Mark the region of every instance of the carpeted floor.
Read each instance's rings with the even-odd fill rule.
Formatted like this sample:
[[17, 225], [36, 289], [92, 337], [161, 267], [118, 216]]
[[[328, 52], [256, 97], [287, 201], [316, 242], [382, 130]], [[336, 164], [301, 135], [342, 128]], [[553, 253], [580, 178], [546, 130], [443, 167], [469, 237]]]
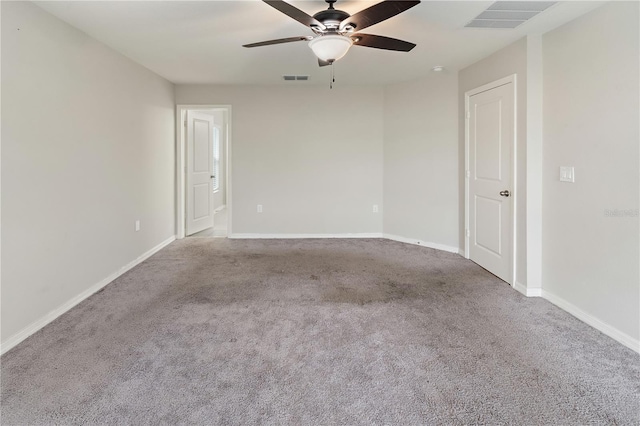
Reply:
[[2, 425], [72, 424], [324, 424], [516, 424], [529, 425], [640, 424], [640, 356], [542, 299], [526, 298], [478, 266], [456, 255], [385, 240], [233, 240], [200, 238], [177, 241], [66, 314], [2, 357]]

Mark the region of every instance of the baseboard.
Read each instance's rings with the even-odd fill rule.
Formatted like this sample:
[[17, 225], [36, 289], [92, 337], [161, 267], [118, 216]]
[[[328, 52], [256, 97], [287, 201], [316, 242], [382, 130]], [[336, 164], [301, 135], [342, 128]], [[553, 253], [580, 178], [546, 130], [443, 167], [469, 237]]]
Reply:
[[540, 288], [528, 288], [527, 291], [526, 296], [529, 297], [542, 297], [542, 289]]
[[334, 234], [262, 234], [240, 233], [229, 234], [228, 239], [335, 239], [346, 238], [344, 239], [353, 238], [383, 238], [382, 233], [356, 233]]
[[382, 238], [405, 243], [422, 246], [458, 254], [460, 249], [455, 247], [408, 238], [389, 234], [377, 233], [356, 233], [334, 234], [264, 234], [242, 233], [235, 233], [228, 235], [228, 239], [318, 239], [327, 238], [331, 239], [350, 238]]
[[513, 288], [517, 290], [519, 292], [527, 297], [541, 297], [542, 295], [542, 289], [540, 288], [527, 288], [527, 286], [521, 283], [517, 282], [513, 285]]
[[103, 288], [117, 278], [144, 261], [175, 240], [176, 236], [172, 236], [143, 254], [133, 261], [129, 263], [81, 293], [70, 300], [24, 328], [9, 338], [0, 345], [0, 354], [4, 354], [27, 338], [41, 329], [75, 306]]
[[515, 282], [513, 286], [513, 288], [522, 294], [526, 296], [527, 294], [527, 290], [525, 285], [521, 283], [517, 282]]
[[422, 246], [435, 249], [453, 253], [460, 254], [460, 251], [458, 247], [449, 246], [437, 243], [428, 242], [411, 238], [404, 237], [385, 233], [382, 238], [384, 238], [395, 241], [416, 245]]
[[562, 309], [589, 325], [634, 351], [640, 354], [640, 340], [634, 338], [608, 324], [585, 312], [571, 303], [543, 289], [542, 292], [542, 297]]

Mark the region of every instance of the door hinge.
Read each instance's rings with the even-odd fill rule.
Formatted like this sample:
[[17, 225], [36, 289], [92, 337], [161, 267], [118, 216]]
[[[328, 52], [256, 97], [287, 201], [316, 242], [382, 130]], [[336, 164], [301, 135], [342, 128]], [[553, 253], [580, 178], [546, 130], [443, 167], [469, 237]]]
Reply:
[[466, 229], [466, 237], [470, 237], [470, 230], [468, 229]]
[[470, 178], [471, 174], [470, 170], [466, 170], [465, 174], [466, 178]]
[[466, 117], [468, 120], [471, 116], [470, 111], [467, 111], [466, 113]]

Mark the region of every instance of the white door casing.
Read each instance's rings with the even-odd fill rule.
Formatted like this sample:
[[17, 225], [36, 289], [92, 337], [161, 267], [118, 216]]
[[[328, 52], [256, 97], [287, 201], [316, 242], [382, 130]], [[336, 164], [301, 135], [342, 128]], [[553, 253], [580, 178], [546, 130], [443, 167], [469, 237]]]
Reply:
[[513, 285], [514, 217], [514, 171], [512, 167], [515, 154], [515, 108], [514, 81], [499, 81], [492, 87], [483, 87], [469, 93], [467, 99], [467, 239], [467, 257], [505, 281]]
[[186, 235], [193, 234], [213, 226], [213, 187], [212, 183], [213, 169], [213, 133], [214, 123], [213, 116], [194, 111], [187, 111], [186, 117], [187, 127], [186, 134], [187, 138], [186, 203]]

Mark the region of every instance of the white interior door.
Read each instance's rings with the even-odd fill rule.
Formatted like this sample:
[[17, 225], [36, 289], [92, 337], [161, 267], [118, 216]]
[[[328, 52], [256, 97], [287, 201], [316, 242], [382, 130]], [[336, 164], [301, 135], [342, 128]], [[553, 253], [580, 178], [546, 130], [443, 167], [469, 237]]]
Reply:
[[213, 226], [213, 160], [213, 137], [214, 121], [213, 116], [193, 111], [187, 111], [187, 160], [186, 183], [187, 187], [186, 196], [186, 235], [193, 234]]
[[469, 139], [469, 191], [468, 195], [469, 217], [469, 258], [502, 279], [512, 284], [512, 225], [513, 221], [512, 172], [512, 148], [515, 135], [513, 82], [478, 93], [469, 97], [468, 131]]

